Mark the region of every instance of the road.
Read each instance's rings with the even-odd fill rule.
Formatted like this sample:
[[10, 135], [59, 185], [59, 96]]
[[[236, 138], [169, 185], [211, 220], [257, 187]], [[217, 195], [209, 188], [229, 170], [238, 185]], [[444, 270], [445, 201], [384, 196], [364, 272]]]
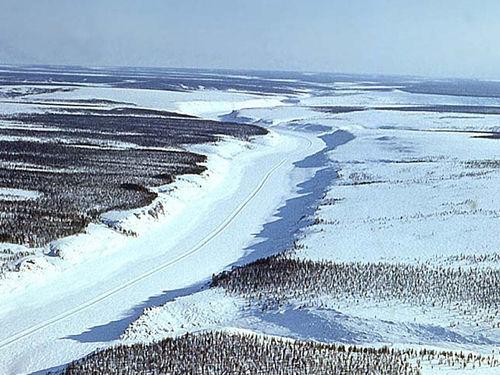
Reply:
[[131, 321], [135, 320], [144, 308], [160, 304], [179, 295], [185, 294], [208, 280], [212, 274], [222, 270], [242, 257], [246, 248], [257, 240], [255, 236], [266, 222], [272, 221], [274, 212], [295, 193], [296, 185], [308, 178], [313, 171], [297, 170], [293, 164], [318, 151], [325, 145], [312, 134], [275, 129], [281, 140], [280, 146], [264, 153], [250, 152], [238, 156], [231, 164], [225, 178], [207, 197], [188, 207], [171, 222], [163, 227], [154, 228], [145, 235], [131, 240], [126, 246], [107, 256], [89, 259], [57, 275], [0, 300], [0, 374], [32, 373], [56, 367], [114, 342]]

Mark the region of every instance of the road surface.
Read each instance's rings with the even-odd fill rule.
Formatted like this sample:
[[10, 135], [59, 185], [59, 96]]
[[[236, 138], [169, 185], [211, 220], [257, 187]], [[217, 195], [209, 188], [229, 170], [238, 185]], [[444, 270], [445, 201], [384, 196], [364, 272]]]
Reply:
[[6, 297], [0, 301], [0, 374], [32, 373], [57, 367], [99, 348], [107, 346], [117, 339], [130, 322], [136, 319], [145, 307], [158, 305], [178, 295], [190, 293], [209, 280], [212, 274], [222, 270], [243, 256], [245, 250], [256, 240], [255, 236], [265, 223], [273, 220], [273, 214], [288, 198], [292, 197], [298, 184], [308, 178], [314, 171], [296, 170], [294, 163], [320, 150], [324, 145], [314, 134], [275, 129], [283, 141], [277, 148], [264, 154], [249, 152], [236, 158], [231, 164], [224, 180], [208, 197], [197, 202], [196, 207], [188, 207], [170, 223], [129, 241], [127, 246], [108, 256], [88, 259], [62, 273]]

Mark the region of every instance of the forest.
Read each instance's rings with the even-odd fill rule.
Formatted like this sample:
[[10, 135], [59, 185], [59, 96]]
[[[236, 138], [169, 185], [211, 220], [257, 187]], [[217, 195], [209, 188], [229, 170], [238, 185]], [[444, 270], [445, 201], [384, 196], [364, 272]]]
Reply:
[[197, 334], [189, 334], [176, 338], [168, 338], [153, 344], [136, 344], [129, 346], [118, 346], [94, 353], [78, 361], [71, 363], [65, 370], [65, 375], [86, 374], [139, 374], [203, 375], [240, 374], [293, 375], [313, 374], [318, 375], [345, 374], [387, 374], [410, 375], [421, 374], [417, 366], [411, 363], [411, 356], [416, 357], [417, 353], [412, 351], [401, 351], [384, 347], [379, 349], [290, 340], [247, 333], [231, 333], [211, 331]]
[[150, 188], [170, 183], [178, 176], [184, 174], [201, 174], [205, 169], [206, 157], [185, 150], [186, 145], [218, 141], [223, 136], [232, 136], [243, 139], [266, 133], [264, 129], [254, 126], [203, 120], [169, 112], [124, 108], [126, 109], [76, 111], [39, 113], [0, 116], [0, 188], [29, 190], [39, 193], [39, 197], [31, 199], [0, 200], [0, 242], [20, 244], [36, 247], [42, 246], [55, 239], [82, 232], [89, 223], [98, 221], [101, 214], [110, 210], [124, 210], [149, 205], [157, 195]]
[[396, 301], [418, 306], [424, 305], [456, 309], [465, 314], [477, 314], [480, 310], [493, 327], [500, 327], [499, 313], [500, 299], [500, 271], [492, 268], [456, 268], [441, 266], [429, 266], [424, 264], [343, 262], [302, 260], [285, 253], [258, 260], [250, 264], [214, 275], [212, 279], [212, 287], [223, 287], [227, 292], [243, 296], [258, 302], [264, 306], [280, 306], [292, 299], [307, 301], [313, 298], [327, 295], [337, 299], [345, 298], [351, 301], [363, 300], [382, 301]]
[[232, 375], [249, 374], [286, 375], [377, 374], [412, 375], [421, 374], [421, 368], [451, 368], [457, 371], [482, 367], [489, 368], [498, 367], [500, 363], [496, 356], [421, 348], [396, 349], [383, 346], [378, 348], [352, 345], [322, 343], [313, 341], [302, 341], [258, 334], [251, 332], [206, 331], [199, 333], [190, 333], [177, 337], [164, 339], [154, 343], [146, 344], [120, 345], [95, 352], [79, 360], [70, 363], [64, 370], [64, 375], [89, 374], [122, 374], [219, 375], [223, 374]]

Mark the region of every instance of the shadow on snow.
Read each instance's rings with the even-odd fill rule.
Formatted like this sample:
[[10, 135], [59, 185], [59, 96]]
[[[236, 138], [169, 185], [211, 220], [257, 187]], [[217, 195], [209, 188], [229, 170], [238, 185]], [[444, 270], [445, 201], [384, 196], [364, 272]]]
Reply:
[[[255, 237], [259, 242], [247, 248], [242, 258], [227, 267], [228, 269], [255, 261], [260, 258], [272, 255], [291, 247], [298, 230], [307, 226], [312, 223], [312, 216], [315, 212], [316, 206], [334, 180], [337, 176], [337, 170], [335, 164], [330, 161], [327, 154], [335, 148], [348, 142], [354, 138], [349, 132], [340, 130], [320, 136], [326, 146], [320, 151], [294, 164], [296, 168], [318, 168], [312, 178], [298, 185], [298, 196], [287, 200], [283, 206], [279, 208], [276, 214], [277, 219], [264, 225], [262, 230]], [[82, 333], [65, 337], [70, 339], [85, 343], [94, 342], [109, 342], [118, 339], [125, 329], [142, 314], [144, 309], [162, 305], [176, 298], [192, 294], [208, 286], [209, 280], [205, 280], [199, 283], [182, 289], [167, 291], [159, 295], [151, 297], [143, 303], [132, 308], [123, 318], [106, 324], [93, 327]], [[305, 131], [314, 131], [320, 129], [310, 123], [308, 126], [301, 125], [300, 130]]]

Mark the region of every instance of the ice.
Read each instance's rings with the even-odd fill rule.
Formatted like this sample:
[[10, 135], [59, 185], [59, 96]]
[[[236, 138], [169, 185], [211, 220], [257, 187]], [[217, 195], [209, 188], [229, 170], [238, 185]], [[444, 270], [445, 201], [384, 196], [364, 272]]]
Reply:
[[[492, 254], [498, 254], [497, 228], [500, 211], [497, 189], [500, 177], [500, 154], [497, 140], [477, 137], [498, 130], [497, 116], [456, 113], [369, 111], [335, 114], [322, 113], [311, 109], [309, 105], [334, 105], [351, 106], [452, 104], [459, 105], [496, 105], [498, 99], [412, 94], [400, 91], [363, 93], [353, 86], [352, 95], [301, 97], [297, 105], [245, 109], [231, 113], [228, 119], [251, 121], [270, 126], [284, 126], [301, 131], [309, 129], [330, 133], [342, 129], [352, 134], [353, 139], [328, 152], [328, 158], [338, 172], [311, 218], [312, 224], [295, 233], [298, 249], [294, 256], [306, 259], [342, 262], [387, 262], [468, 267], [499, 267]], [[397, 302], [352, 301], [325, 296], [307, 300], [291, 300], [287, 305], [264, 310], [216, 288], [170, 301], [145, 313], [132, 324], [126, 334], [127, 339], [142, 341], [178, 335], [186, 331], [196, 332], [216, 327], [242, 329], [295, 338], [368, 345], [389, 345], [395, 347], [435, 348], [440, 350], [471, 351], [490, 355], [500, 342], [500, 331], [484, 322], [482, 313], [463, 315], [460, 310], [443, 307], [418, 306]], [[423, 373], [461, 373], [458, 369], [435, 364], [423, 364]], [[214, 307], [220, 305], [220, 320], [204, 319], [204, 313], [217, 317]], [[491, 369], [468, 369], [467, 373], [496, 373]], [[203, 311], [200, 320], [194, 311]]]
[[[0, 281], [0, 317], [6, 328], [0, 335], [0, 371], [20, 373], [58, 366], [101, 347], [121, 342], [146, 342], [180, 334], [211, 329], [237, 329], [296, 338], [374, 346], [417, 347], [471, 351], [488, 354], [500, 344], [499, 328], [486, 326], [479, 311], [475, 318], [444, 306], [417, 306], [403, 302], [341, 299], [328, 295], [303, 300], [295, 299], [275, 308], [263, 309], [238, 296], [209, 287], [210, 275], [283, 249], [279, 246], [296, 241], [295, 257], [316, 260], [374, 262], [498, 268], [498, 239], [500, 156], [497, 139], [479, 138], [498, 131], [497, 115], [369, 110], [335, 114], [315, 110], [315, 106], [355, 106], [366, 107], [422, 105], [497, 105], [499, 99], [407, 93], [389, 85], [377, 84], [378, 91], [368, 91], [362, 82], [345, 82], [335, 93], [298, 94], [291, 98], [209, 90], [174, 92], [84, 86], [75, 91], [38, 95], [39, 98], [70, 99], [98, 98], [128, 102], [144, 107], [187, 113], [208, 118], [252, 122], [269, 127], [270, 135], [251, 143], [226, 139], [217, 145], [196, 145], [191, 150], [208, 155], [208, 171], [201, 176], [185, 176], [157, 190], [160, 197], [146, 208], [105, 213], [100, 223], [90, 225], [85, 233], [56, 241], [20, 263], [20, 270]], [[331, 148], [326, 137], [353, 135]], [[423, 373], [434, 373], [437, 368], [425, 363]], [[441, 366], [439, 371], [461, 372]], [[473, 373], [489, 373], [483, 368]], [[294, 223], [282, 219], [286, 214]]]

